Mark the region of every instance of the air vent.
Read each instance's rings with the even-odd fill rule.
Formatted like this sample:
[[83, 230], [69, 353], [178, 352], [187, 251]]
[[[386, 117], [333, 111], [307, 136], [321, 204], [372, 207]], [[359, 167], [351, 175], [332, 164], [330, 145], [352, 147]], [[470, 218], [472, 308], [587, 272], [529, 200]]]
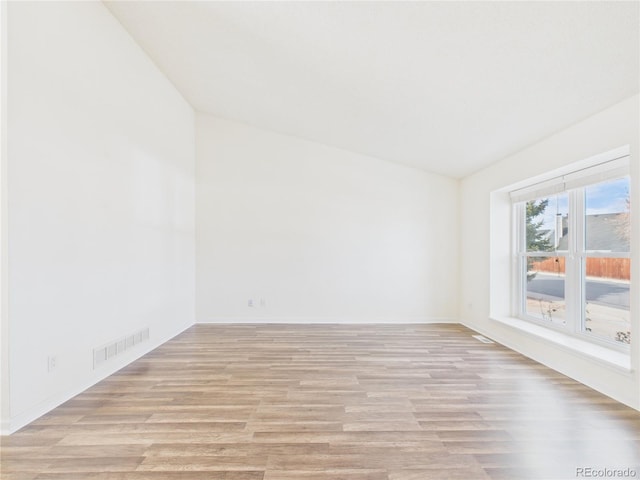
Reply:
[[94, 369], [106, 361], [111, 359], [134, 347], [138, 344], [148, 340], [149, 338], [149, 328], [146, 328], [135, 333], [123, 338], [111, 342], [94, 349], [93, 352], [93, 367]]
[[493, 341], [486, 337], [482, 335], [472, 335], [473, 338], [475, 338], [481, 342], [486, 344], [490, 344], [494, 343]]

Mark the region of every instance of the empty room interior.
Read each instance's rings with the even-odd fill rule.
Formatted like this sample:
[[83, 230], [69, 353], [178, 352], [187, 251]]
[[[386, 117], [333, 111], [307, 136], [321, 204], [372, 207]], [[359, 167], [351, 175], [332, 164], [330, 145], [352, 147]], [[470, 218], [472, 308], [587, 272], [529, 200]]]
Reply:
[[370, 480], [639, 478], [640, 474], [640, 5], [638, 1], [604, 2], [436, 2], [4, 1], [0, 2], [1, 87], [0, 254], [0, 476], [4, 480]]

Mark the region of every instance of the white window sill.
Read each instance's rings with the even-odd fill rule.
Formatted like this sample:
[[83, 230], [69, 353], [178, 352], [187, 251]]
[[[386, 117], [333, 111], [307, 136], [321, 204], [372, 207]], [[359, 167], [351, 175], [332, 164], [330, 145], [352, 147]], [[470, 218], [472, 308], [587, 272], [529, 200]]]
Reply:
[[553, 330], [517, 318], [509, 317], [490, 317], [495, 321], [499, 322], [518, 330], [523, 333], [542, 339], [572, 353], [577, 353], [610, 367], [614, 367], [619, 370], [626, 373], [631, 373], [630, 354], [611, 349]]

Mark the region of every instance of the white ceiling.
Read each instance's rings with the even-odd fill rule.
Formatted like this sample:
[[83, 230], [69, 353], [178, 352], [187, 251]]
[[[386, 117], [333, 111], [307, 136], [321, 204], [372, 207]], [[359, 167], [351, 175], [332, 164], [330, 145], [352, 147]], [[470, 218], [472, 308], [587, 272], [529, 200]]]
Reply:
[[639, 2], [195, 2], [104, 2], [196, 110], [449, 176], [462, 177], [609, 106], [639, 92]]

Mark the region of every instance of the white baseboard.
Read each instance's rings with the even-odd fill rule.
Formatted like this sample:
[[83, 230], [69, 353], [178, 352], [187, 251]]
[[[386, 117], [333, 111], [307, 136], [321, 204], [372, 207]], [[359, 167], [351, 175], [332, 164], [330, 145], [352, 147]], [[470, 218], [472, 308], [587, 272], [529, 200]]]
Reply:
[[443, 317], [281, 317], [277, 316], [271, 317], [262, 316], [258, 317], [210, 317], [196, 320], [196, 324], [423, 324], [446, 323], [460, 323], [458, 319]]

